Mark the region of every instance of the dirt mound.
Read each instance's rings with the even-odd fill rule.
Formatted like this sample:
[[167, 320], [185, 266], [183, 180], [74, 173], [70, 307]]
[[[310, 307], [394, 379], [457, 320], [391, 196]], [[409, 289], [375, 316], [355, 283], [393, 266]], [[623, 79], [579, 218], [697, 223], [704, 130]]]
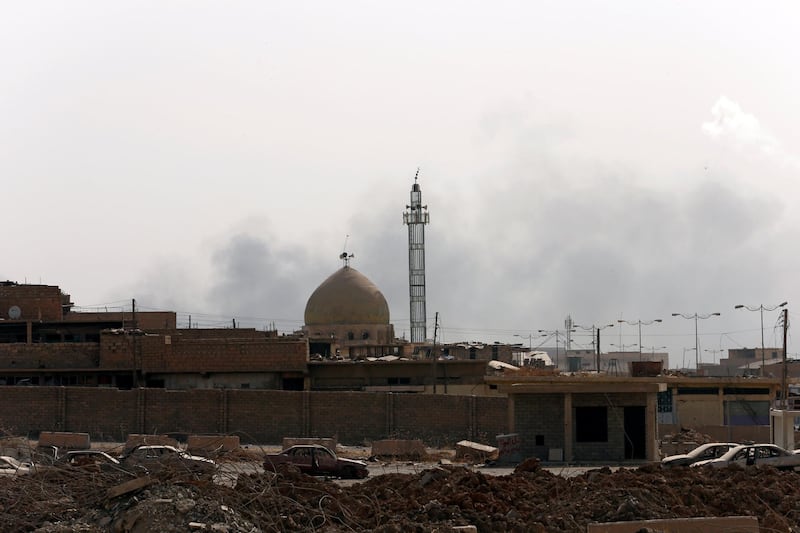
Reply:
[[[347, 487], [294, 472], [242, 476], [231, 486], [164, 475], [144, 481], [113, 473], [52, 470], [25, 477], [0, 479], [0, 531], [28, 531], [59, 533], [68, 531], [99, 532], [187, 531], [256, 532], [318, 531], [327, 533], [360, 531], [381, 532], [421, 532], [458, 525], [476, 525], [481, 532], [583, 532], [589, 523], [646, 519], [750, 515], [758, 517], [762, 531], [800, 531], [800, 474], [767, 468], [665, 469], [655, 466], [616, 470], [601, 468], [567, 479], [532, 464], [510, 475], [496, 477], [462, 467], [438, 467], [416, 474], [386, 474]], [[119, 492], [119, 487], [133, 484], [134, 490]]]

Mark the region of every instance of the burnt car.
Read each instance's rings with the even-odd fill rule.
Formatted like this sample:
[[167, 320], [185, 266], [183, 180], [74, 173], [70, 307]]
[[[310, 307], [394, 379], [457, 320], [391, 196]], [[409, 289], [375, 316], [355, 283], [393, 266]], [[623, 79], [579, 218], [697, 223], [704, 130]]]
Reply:
[[64, 453], [54, 462], [54, 466], [59, 467], [72, 467], [95, 471], [122, 471], [123, 469], [119, 460], [105, 452], [98, 450], [75, 450]]
[[168, 469], [185, 472], [200, 476], [213, 475], [216, 470], [216, 464], [213, 460], [203, 457], [192, 455], [172, 446], [166, 445], [141, 445], [134, 448], [128, 453], [119, 459], [124, 468], [142, 472], [153, 473]]
[[732, 448], [739, 445], [735, 443], [721, 442], [704, 443], [685, 454], [680, 454], [664, 457], [661, 461], [661, 465], [665, 467], [688, 466], [700, 461], [715, 459], [720, 457]]
[[339, 457], [329, 449], [320, 445], [295, 445], [276, 454], [267, 454], [263, 466], [266, 471], [273, 471], [277, 472], [284, 468], [292, 466], [309, 475], [320, 475], [336, 477], [347, 479], [362, 479], [367, 477], [369, 473], [365, 461], [353, 460]]

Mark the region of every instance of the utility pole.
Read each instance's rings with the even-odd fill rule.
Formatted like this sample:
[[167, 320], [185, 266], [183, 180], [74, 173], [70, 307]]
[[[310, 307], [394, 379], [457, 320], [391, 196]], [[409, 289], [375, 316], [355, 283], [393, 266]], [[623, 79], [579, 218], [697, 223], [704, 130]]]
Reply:
[[600, 334], [601, 328], [596, 328], [596, 370], [599, 375], [600, 371], [600, 359], [601, 355], [600, 342]]
[[[135, 298], [132, 298], [132, 326], [131, 330], [132, 340], [133, 363], [132, 388], [140, 388], [140, 380], [139, 363], [137, 353], [137, 345], [136, 341], [137, 337], [136, 304]], [[124, 328], [124, 321], [123, 326]]]
[[782, 380], [782, 393], [783, 408], [788, 410], [788, 397], [787, 378], [788, 374], [787, 355], [787, 347], [788, 321], [788, 310], [784, 306], [783, 313], [783, 357]]
[[438, 311], [435, 314], [435, 324], [434, 331], [432, 353], [431, 351], [433, 374], [433, 394], [437, 394], [437, 364], [436, 343], [438, 331]]

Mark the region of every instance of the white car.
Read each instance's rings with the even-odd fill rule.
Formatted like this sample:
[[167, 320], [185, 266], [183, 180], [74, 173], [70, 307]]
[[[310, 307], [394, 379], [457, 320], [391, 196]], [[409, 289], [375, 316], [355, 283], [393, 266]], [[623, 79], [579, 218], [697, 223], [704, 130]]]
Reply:
[[668, 456], [662, 459], [661, 464], [664, 467], [688, 466], [700, 461], [704, 461], [718, 458], [731, 449], [739, 445], [736, 443], [724, 443], [716, 442], [703, 444], [695, 448], [688, 453]]
[[719, 458], [715, 459], [697, 462], [690, 466], [695, 467], [707, 466], [721, 468], [733, 464], [737, 464], [741, 466], [764, 465], [772, 466], [779, 469], [795, 469], [800, 467], [800, 454], [786, 450], [774, 444], [752, 444], [750, 445], [740, 445], [731, 449]]
[[35, 470], [31, 463], [21, 462], [15, 458], [8, 456], [0, 456], [0, 476], [11, 476], [26, 475], [31, 473]]

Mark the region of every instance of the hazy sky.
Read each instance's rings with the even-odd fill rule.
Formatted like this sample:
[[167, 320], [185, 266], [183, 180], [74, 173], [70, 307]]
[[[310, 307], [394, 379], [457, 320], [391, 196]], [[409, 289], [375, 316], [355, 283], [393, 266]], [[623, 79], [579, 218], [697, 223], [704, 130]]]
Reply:
[[[673, 366], [694, 361], [694, 323], [669, 314], [722, 313], [699, 323], [702, 361], [711, 361], [715, 350], [760, 345], [759, 313], [733, 309], [735, 304], [766, 305], [799, 304], [800, 215], [794, 205], [800, 197], [799, 6], [796, 2], [415, 2], [9, 2], [0, 9], [0, 160], [3, 232], [0, 279], [58, 285], [81, 307], [129, 306], [132, 297], [142, 309], [175, 309], [185, 326], [189, 314], [201, 325], [275, 325], [286, 332], [301, 326], [306, 299], [338, 266], [346, 235], [353, 266], [374, 281], [386, 295], [397, 334], [409, 336], [407, 233], [401, 218], [416, 169], [431, 218], [426, 246], [429, 323], [439, 311], [442, 340], [519, 341], [540, 329], [563, 328], [566, 315], [583, 325], [662, 318], [663, 324], [642, 327], [645, 347], [668, 346]], [[603, 345], [638, 343], [636, 326], [605, 330]], [[777, 312], [764, 313], [766, 344], [778, 345]], [[577, 343], [586, 346], [590, 338], [575, 334]]]

